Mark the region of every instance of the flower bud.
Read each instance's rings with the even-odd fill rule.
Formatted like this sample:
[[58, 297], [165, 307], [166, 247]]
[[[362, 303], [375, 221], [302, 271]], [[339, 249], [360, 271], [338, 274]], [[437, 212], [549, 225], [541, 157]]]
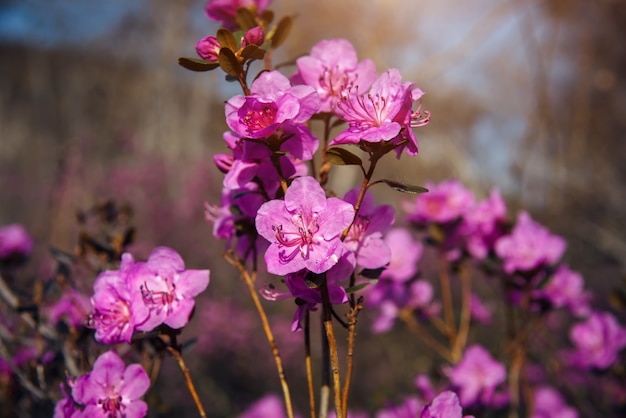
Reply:
[[265, 36], [263, 31], [261, 27], [257, 26], [247, 31], [242, 40], [242, 49], [249, 45], [254, 45], [261, 46], [265, 40]]
[[221, 46], [218, 41], [216, 37], [212, 36], [208, 36], [199, 40], [196, 45], [196, 50], [198, 55], [206, 61], [217, 62], [219, 53]]

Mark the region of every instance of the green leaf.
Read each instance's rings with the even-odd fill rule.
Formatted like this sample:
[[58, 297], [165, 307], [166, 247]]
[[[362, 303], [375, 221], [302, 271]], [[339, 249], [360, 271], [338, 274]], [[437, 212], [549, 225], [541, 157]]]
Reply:
[[241, 56], [245, 58], [245, 59], [260, 60], [264, 58], [266, 51], [256, 45], [251, 44], [251, 45], [246, 46], [241, 53]]
[[219, 64], [223, 71], [232, 76], [237, 76], [242, 73], [242, 68], [241, 64], [238, 59], [235, 55], [230, 49], [226, 48], [221, 48], [218, 56], [218, 60]]
[[227, 48], [232, 52], [238, 50], [239, 48], [238, 44], [233, 34], [229, 30], [224, 28], [220, 28], [217, 32], [216, 37], [218, 41], [222, 48]]
[[199, 72], [203, 72], [210, 71], [214, 69], [219, 67], [219, 64], [217, 63], [210, 62], [199, 59], [182, 57], [178, 59], [179, 65], [189, 70]]
[[362, 162], [360, 158], [354, 154], [347, 150], [339, 147], [332, 147], [327, 150], [326, 155], [328, 159], [332, 164], [339, 165], [357, 165], [362, 166]]
[[238, 24], [242, 30], [246, 31], [255, 27], [259, 25], [257, 23], [254, 14], [248, 8], [242, 7], [237, 10], [235, 19]]
[[351, 287], [345, 289], [346, 293], [349, 294], [355, 293], [360, 290], [370, 285], [372, 283], [367, 282], [365, 283], [364, 283]]
[[412, 194], [416, 194], [428, 192], [428, 189], [420, 186], [411, 185], [405, 184], [391, 180], [385, 179], [380, 180], [390, 187], [398, 191], [405, 193]]
[[274, 32], [271, 37], [272, 43], [272, 48], [276, 48], [283, 44], [287, 37], [291, 29], [293, 21], [291, 17], [287, 16], [279, 21]]

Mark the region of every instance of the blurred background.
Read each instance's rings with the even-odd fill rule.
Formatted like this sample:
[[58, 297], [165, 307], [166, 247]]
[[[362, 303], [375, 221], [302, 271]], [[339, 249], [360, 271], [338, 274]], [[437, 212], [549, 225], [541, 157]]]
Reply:
[[[203, 202], [219, 203], [222, 175], [213, 167], [212, 154], [226, 150], [220, 135], [226, 130], [222, 103], [238, 91], [218, 72], [192, 73], [177, 65], [178, 56], [195, 56], [194, 43], [218, 28], [204, 16], [204, 1], [183, 0], [82, 0], [0, 0], [0, 225], [21, 222], [38, 242], [29, 277], [40, 275], [50, 245], [71, 252], [76, 244], [75, 212], [109, 197], [131, 205], [138, 233], [135, 252], [141, 259], [156, 245], [168, 245], [180, 251], [190, 268], [211, 268], [213, 277], [206, 299], [199, 303], [201, 314], [212, 319], [188, 331], [188, 336], [198, 335], [203, 354], [196, 365], [204, 376], [202, 395], [227, 417], [263, 394], [279, 388], [269, 356], [265, 370], [256, 358], [270, 354], [261, 336], [245, 337], [256, 332], [258, 318], [241, 310], [252, 307], [234, 270], [220, 258], [223, 243], [215, 241], [203, 213]], [[275, 64], [305, 54], [322, 38], [345, 37], [355, 45], [360, 57], [375, 60], [379, 73], [392, 66], [426, 92], [424, 107], [432, 112], [432, 123], [417, 131], [421, 154], [399, 162], [389, 155], [378, 175], [413, 184], [456, 177], [483, 198], [496, 186], [507, 200], [511, 218], [523, 207], [555, 233], [568, 238], [567, 261], [586, 278], [587, 285], [596, 291], [596, 304], [604, 305], [614, 287], [624, 286], [626, 253], [626, 163], [626, 80], [626, 2], [619, 0], [474, 0], [470, 2], [455, 0], [292, 1], [276, 0], [271, 7], [278, 15], [297, 15], [289, 41], [276, 53]], [[363, 351], [357, 375], [370, 376], [355, 387], [355, 403], [367, 408], [395, 392], [410, 390], [416, 370], [402, 361], [415, 363], [416, 354], [396, 345], [393, 332]], [[286, 356], [300, 369], [299, 341], [287, 332], [292, 306], [273, 307], [285, 331]], [[335, 187], [339, 196], [358, 183], [357, 173], [343, 170]], [[164, 384], [173, 398], [187, 399], [177, 373]], [[377, 189], [377, 201], [397, 205], [405, 195]], [[378, 376], [385, 373], [387, 385], [381, 389]]]

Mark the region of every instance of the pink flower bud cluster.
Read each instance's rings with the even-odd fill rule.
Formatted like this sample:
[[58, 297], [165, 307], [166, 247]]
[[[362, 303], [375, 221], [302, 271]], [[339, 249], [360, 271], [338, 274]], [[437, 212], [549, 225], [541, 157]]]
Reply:
[[94, 294], [91, 299], [93, 311], [89, 317], [88, 325], [95, 330], [95, 339], [101, 343], [112, 344], [123, 342], [130, 343], [134, 332], [139, 331], [148, 332], [163, 324], [175, 329], [181, 328], [185, 326], [195, 305], [194, 297], [204, 291], [209, 284], [209, 270], [187, 270], [180, 255], [168, 247], [155, 248], [146, 262], [136, 262], [130, 253], [123, 254], [120, 270], [102, 272], [94, 282]]

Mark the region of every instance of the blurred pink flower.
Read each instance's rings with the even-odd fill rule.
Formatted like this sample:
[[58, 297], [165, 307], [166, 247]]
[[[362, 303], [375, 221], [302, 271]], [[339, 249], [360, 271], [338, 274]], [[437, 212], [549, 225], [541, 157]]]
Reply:
[[433, 399], [431, 402], [424, 406], [420, 414], [420, 418], [463, 418], [462, 408], [459, 402], [459, 399], [455, 393], [450, 391], [444, 391]]
[[460, 362], [455, 365], [450, 371], [449, 375], [450, 381], [453, 387], [458, 389], [462, 407], [467, 407], [477, 403], [488, 406], [497, 386], [506, 380], [506, 369], [501, 363], [494, 360], [486, 349], [479, 345], [474, 345], [467, 348]]
[[272, 0], [211, 0], [206, 3], [205, 10], [206, 14], [209, 19], [219, 22], [225, 27], [231, 30], [238, 28], [238, 25], [235, 18], [239, 8], [249, 8], [252, 6], [256, 6], [257, 13], [261, 13], [268, 7]]
[[418, 195], [413, 202], [404, 202], [403, 207], [407, 214], [407, 221], [422, 224], [431, 222], [443, 224], [455, 221], [467, 214], [473, 208], [475, 200], [472, 192], [464, 187], [458, 180], [448, 180], [437, 184], [426, 182], [426, 187], [429, 191], [425, 193]]
[[584, 322], [578, 323], [571, 328], [570, 333], [570, 337], [577, 350], [572, 354], [571, 362], [577, 366], [584, 368], [589, 368], [606, 369], [613, 365], [618, 359], [618, 355], [622, 349], [626, 348], [626, 329], [619, 324], [612, 314], [604, 312], [595, 312]]
[[276, 394], [269, 394], [258, 400], [246, 409], [238, 418], [284, 418], [286, 415], [282, 400]]
[[389, 264], [381, 275], [381, 279], [388, 279], [399, 282], [405, 282], [412, 278], [418, 271], [418, 263], [422, 256], [423, 252], [423, 245], [412, 237], [409, 231], [403, 228], [393, 228], [384, 235], [384, 240], [391, 252], [391, 256]]
[[551, 265], [557, 262], [562, 256], [566, 248], [566, 242], [562, 237], [550, 234], [548, 230], [533, 220], [527, 212], [523, 211], [518, 216], [517, 222], [511, 234], [502, 237], [496, 242], [495, 247], [496, 253], [504, 262], [504, 270], [510, 274], [516, 271], [529, 271], [547, 265]]
[[576, 410], [567, 405], [558, 391], [551, 387], [547, 386], [542, 386], [534, 390], [534, 410], [531, 418], [578, 418], [578, 414]]
[[94, 364], [91, 372], [77, 379], [72, 391], [72, 396], [77, 403], [86, 405], [80, 416], [94, 418], [100, 417], [105, 418], [118, 417], [135, 418], [144, 417], [147, 413], [147, 404], [140, 399], [150, 387], [150, 380], [147, 374], [139, 364], [133, 364], [127, 367], [118, 355], [113, 351], [108, 351], [98, 357]]
[[12, 258], [23, 258], [28, 256], [32, 252], [34, 245], [33, 241], [23, 226], [19, 224], [11, 224], [0, 228], [0, 260]]

